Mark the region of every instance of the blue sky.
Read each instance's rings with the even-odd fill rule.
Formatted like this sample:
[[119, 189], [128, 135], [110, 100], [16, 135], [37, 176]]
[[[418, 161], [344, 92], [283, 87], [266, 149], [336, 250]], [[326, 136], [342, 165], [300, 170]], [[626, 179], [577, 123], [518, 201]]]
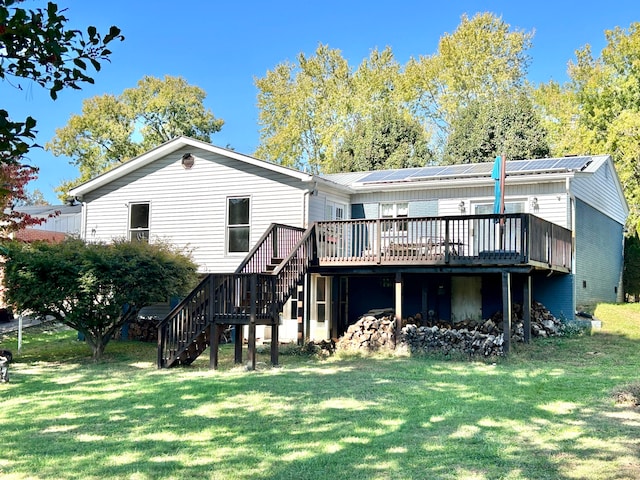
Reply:
[[[38, 143], [43, 145], [53, 137], [56, 129], [65, 126], [71, 115], [81, 113], [82, 100], [107, 93], [119, 95], [124, 89], [134, 87], [145, 74], [161, 78], [166, 75], [181, 76], [207, 93], [205, 106], [226, 123], [221, 131], [213, 136], [213, 144], [229, 146], [242, 153], [252, 154], [260, 141], [254, 79], [262, 77], [279, 63], [294, 59], [298, 53], [312, 54], [320, 42], [340, 51], [354, 68], [375, 48], [391, 47], [397, 60], [403, 65], [411, 58], [435, 53], [441, 36], [457, 29], [462, 15], [489, 11], [499, 16], [514, 29], [534, 32], [529, 79], [536, 84], [552, 80], [565, 82], [567, 63], [574, 58], [575, 50], [589, 43], [596, 57], [605, 44], [604, 31], [619, 26], [625, 28], [640, 19], [640, 2], [636, 0], [540, 0], [527, 2], [514, 0], [494, 1], [369, 1], [327, 0], [321, 2], [287, 1], [221, 1], [189, 0], [123, 1], [57, 0], [74, 27], [83, 29], [92, 24], [105, 33], [110, 25], [118, 25], [127, 39], [113, 47], [112, 61], [94, 76], [96, 85], [87, 85], [82, 91], [65, 91], [53, 102], [41, 87], [24, 84], [24, 90], [16, 90], [4, 82], [0, 87], [3, 104], [15, 121], [31, 115], [38, 121]], [[25, 162], [41, 167], [39, 178], [30, 184], [30, 189], [39, 188], [50, 202], [58, 203], [53, 190], [61, 181], [77, 177], [77, 170], [65, 159], [36, 148]], [[27, 8], [46, 3], [27, 0]]]

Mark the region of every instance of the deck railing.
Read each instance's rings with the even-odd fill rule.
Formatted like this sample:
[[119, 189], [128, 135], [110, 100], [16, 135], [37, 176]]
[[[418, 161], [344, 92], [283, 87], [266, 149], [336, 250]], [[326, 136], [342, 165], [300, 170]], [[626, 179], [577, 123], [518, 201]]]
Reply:
[[305, 228], [294, 227], [286, 225], [273, 223], [261, 237], [236, 270], [237, 273], [262, 273], [266, 271], [268, 265], [275, 259], [282, 259], [287, 257], [292, 251], [305, 232]]
[[458, 216], [382, 219], [365, 219], [318, 222], [316, 226], [318, 261], [321, 266], [336, 265], [373, 264], [387, 265], [408, 264], [493, 265], [512, 264], [537, 264], [569, 271], [571, 267], [572, 237], [569, 230], [530, 214], [515, 214], [493, 215]]
[[[165, 367], [176, 361], [181, 354], [191, 346], [200, 341], [203, 333], [213, 324], [222, 324], [243, 325], [256, 320], [260, 323], [268, 323], [277, 317], [276, 277], [270, 274], [233, 274], [209, 274], [201, 282], [185, 299], [180, 302], [158, 326], [158, 367]], [[205, 349], [206, 344], [198, 348]]]

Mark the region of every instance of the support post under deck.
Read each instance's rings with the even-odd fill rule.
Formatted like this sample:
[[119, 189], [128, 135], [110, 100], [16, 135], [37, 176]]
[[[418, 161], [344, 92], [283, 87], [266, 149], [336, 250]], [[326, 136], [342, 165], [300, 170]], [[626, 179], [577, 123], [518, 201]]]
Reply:
[[255, 370], [256, 366], [256, 322], [257, 312], [256, 308], [257, 292], [257, 274], [252, 274], [250, 278], [250, 316], [249, 327], [248, 350], [249, 370]]
[[503, 340], [504, 338], [503, 349], [505, 354], [509, 353], [511, 341], [511, 316], [512, 312], [511, 297], [511, 272], [502, 272], [502, 292], [503, 314]]
[[530, 343], [531, 337], [531, 310], [532, 306], [531, 291], [531, 275], [527, 274], [524, 284], [523, 293], [523, 312], [524, 334], [524, 343]]
[[235, 364], [241, 364], [243, 360], [242, 361], [243, 339], [243, 325], [234, 325], [234, 360]]
[[395, 309], [396, 331], [396, 345], [400, 336], [402, 328], [402, 309], [403, 281], [401, 272], [396, 272], [395, 277]]
[[210, 349], [210, 369], [217, 369], [218, 365], [219, 355], [219, 350], [220, 330], [221, 326], [212, 322], [209, 326], [209, 331], [210, 339], [209, 337]]

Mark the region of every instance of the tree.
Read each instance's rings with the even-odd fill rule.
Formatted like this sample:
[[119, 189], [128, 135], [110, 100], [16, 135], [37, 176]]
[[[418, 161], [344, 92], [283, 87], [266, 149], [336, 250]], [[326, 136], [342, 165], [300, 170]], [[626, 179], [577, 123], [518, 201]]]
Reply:
[[46, 199], [40, 189], [35, 189], [30, 192], [26, 191], [23, 199], [19, 199], [15, 202], [14, 206], [40, 206], [51, 205]]
[[265, 78], [257, 79], [259, 116], [261, 143], [255, 153], [262, 158], [315, 173], [321, 172], [326, 158], [330, 158], [336, 135], [343, 132], [347, 123], [348, 104], [352, 93], [352, 74], [348, 63], [341, 55], [340, 50], [333, 50], [325, 45], [319, 45], [314, 56], [308, 57], [302, 53], [298, 54], [297, 64], [286, 62], [276, 66], [272, 71], [268, 71]]
[[35, 178], [37, 169], [31, 166], [14, 163], [0, 163], [0, 221], [2, 225], [2, 237], [26, 227], [44, 222], [47, 218], [35, 218], [23, 212], [16, 211], [14, 207], [25, 204], [29, 197], [29, 195], [25, 188], [26, 184]]
[[552, 83], [540, 86], [536, 98], [552, 138], [552, 154], [611, 154], [630, 208], [630, 215], [627, 223], [631, 234], [640, 229], [640, 23], [634, 23], [626, 30], [619, 27], [605, 32], [607, 44], [599, 57], [594, 58], [589, 44], [577, 51], [575, 60], [569, 64], [570, 81], [563, 85]]
[[[263, 78], [257, 80], [259, 116], [261, 127], [261, 142], [256, 153], [260, 157], [289, 166], [305, 169], [313, 173], [334, 171], [345, 166], [349, 169], [349, 152], [356, 152], [354, 142], [361, 144], [366, 136], [396, 134], [398, 126], [404, 122], [410, 130], [420, 125], [420, 139], [426, 139], [437, 163], [441, 159], [451, 126], [460, 112], [478, 102], [494, 101], [507, 94], [526, 93], [526, 76], [529, 59], [527, 52], [531, 45], [532, 34], [514, 30], [500, 18], [487, 12], [470, 18], [464, 15], [456, 32], [441, 37], [437, 53], [410, 60], [403, 69], [394, 58], [391, 49], [375, 50], [354, 70], [338, 51], [321, 44], [313, 56], [299, 54], [296, 63], [286, 62], [278, 65]], [[381, 161], [363, 160], [363, 164], [385, 166]], [[373, 123], [391, 120], [394, 127]], [[398, 140], [391, 138], [383, 141], [393, 145]], [[389, 112], [400, 112], [389, 120]]]
[[422, 126], [412, 116], [388, 109], [374, 113], [371, 117], [358, 121], [354, 129], [345, 135], [344, 143], [340, 147], [336, 155], [335, 172], [364, 171], [381, 169], [404, 168], [424, 166], [434, 159], [429, 148], [428, 138]]
[[337, 156], [347, 135], [355, 130], [358, 124], [363, 125], [378, 111], [403, 110], [403, 103], [398, 85], [400, 78], [399, 67], [389, 47], [382, 51], [374, 50], [354, 71], [338, 50], [320, 44], [312, 57], [299, 53], [296, 64], [288, 62], [278, 65], [263, 78], [257, 79], [259, 116], [261, 142], [255, 154], [262, 158], [314, 173], [335, 171], [344, 159], [337, 160]]
[[637, 300], [640, 293], [640, 239], [637, 233], [633, 233], [625, 238], [624, 251], [625, 262], [623, 280], [624, 290], [625, 294], [633, 296]]
[[[93, 78], [88, 75], [89, 65], [96, 71], [100, 70], [102, 61], [108, 61], [111, 52], [106, 46], [113, 41], [125, 39], [114, 25], [104, 37], [92, 26], [87, 28], [86, 36], [78, 30], [71, 30], [66, 27], [67, 19], [54, 3], [48, 1], [46, 9], [39, 8], [31, 10], [15, 7], [23, 0], [0, 0], [0, 79], [10, 81], [17, 89], [23, 89], [22, 80], [33, 82], [48, 90], [52, 99], [56, 99], [59, 92], [65, 88], [80, 89], [82, 83], [94, 83]], [[0, 163], [17, 163], [33, 147], [36, 134], [36, 120], [30, 116], [24, 121], [13, 121], [7, 110], [0, 109]]]
[[524, 87], [527, 70], [530, 59], [526, 52], [531, 46], [533, 34], [520, 31], [512, 31], [510, 26], [492, 13], [479, 13], [471, 18], [464, 14], [456, 31], [442, 36], [435, 54], [412, 59], [406, 66], [403, 85], [405, 90], [405, 97], [419, 117], [431, 125], [440, 144], [445, 145], [452, 124], [461, 109], [472, 107], [473, 102], [497, 99], [509, 92], [519, 91]]
[[56, 136], [44, 147], [57, 156], [67, 156], [79, 169], [80, 175], [77, 179], [64, 183], [56, 189], [63, 198], [68, 190], [177, 136], [183, 135], [209, 142], [212, 134], [220, 130], [224, 122], [205, 109], [203, 103], [206, 93], [198, 87], [189, 85], [182, 77], [165, 76], [164, 80], [146, 76], [133, 88], [127, 89], [119, 96], [107, 95], [99, 96], [83, 101], [82, 114], [72, 116], [65, 127], [56, 130]]
[[502, 96], [496, 99], [472, 100], [468, 106], [462, 108], [452, 123], [443, 155], [445, 163], [465, 163], [493, 161], [497, 155], [504, 155], [511, 160], [546, 157], [550, 151], [546, 133], [529, 97], [522, 92], [514, 92], [512, 96]]
[[86, 244], [77, 239], [70, 239], [58, 244], [39, 242], [31, 244], [16, 242], [4, 242], [6, 299], [18, 311], [29, 311], [38, 316], [52, 316], [58, 321], [82, 333], [92, 350], [94, 360], [100, 360], [106, 346], [116, 331], [127, 322], [135, 319], [141, 308], [156, 302], [161, 302], [174, 295], [185, 295], [196, 282], [196, 267], [189, 257], [167, 245], [119, 241], [109, 244]]

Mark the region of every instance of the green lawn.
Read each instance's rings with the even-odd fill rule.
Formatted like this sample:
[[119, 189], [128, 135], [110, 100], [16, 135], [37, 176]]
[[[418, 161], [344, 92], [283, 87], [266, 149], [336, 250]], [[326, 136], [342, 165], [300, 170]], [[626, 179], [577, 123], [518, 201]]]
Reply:
[[[223, 348], [224, 361], [219, 371], [209, 371], [207, 357], [190, 367], [158, 371], [155, 366], [155, 345], [114, 341], [107, 346], [105, 362], [92, 364], [88, 347], [76, 339], [75, 332], [53, 328], [33, 328], [25, 331], [22, 352], [11, 365], [11, 383], [0, 384], [2, 441], [0, 449], [0, 479], [550, 479], [640, 479], [640, 407], [616, 402], [615, 389], [632, 390], [640, 384], [640, 305], [602, 306], [596, 312], [604, 328], [586, 335], [533, 341], [532, 345], [515, 345], [509, 358], [483, 362], [442, 358], [376, 357], [340, 357], [321, 360], [299, 355], [283, 355], [278, 369], [261, 364], [254, 373], [231, 365], [232, 349]], [[3, 338], [0, 347], [17, 351], [15, 334]]]

